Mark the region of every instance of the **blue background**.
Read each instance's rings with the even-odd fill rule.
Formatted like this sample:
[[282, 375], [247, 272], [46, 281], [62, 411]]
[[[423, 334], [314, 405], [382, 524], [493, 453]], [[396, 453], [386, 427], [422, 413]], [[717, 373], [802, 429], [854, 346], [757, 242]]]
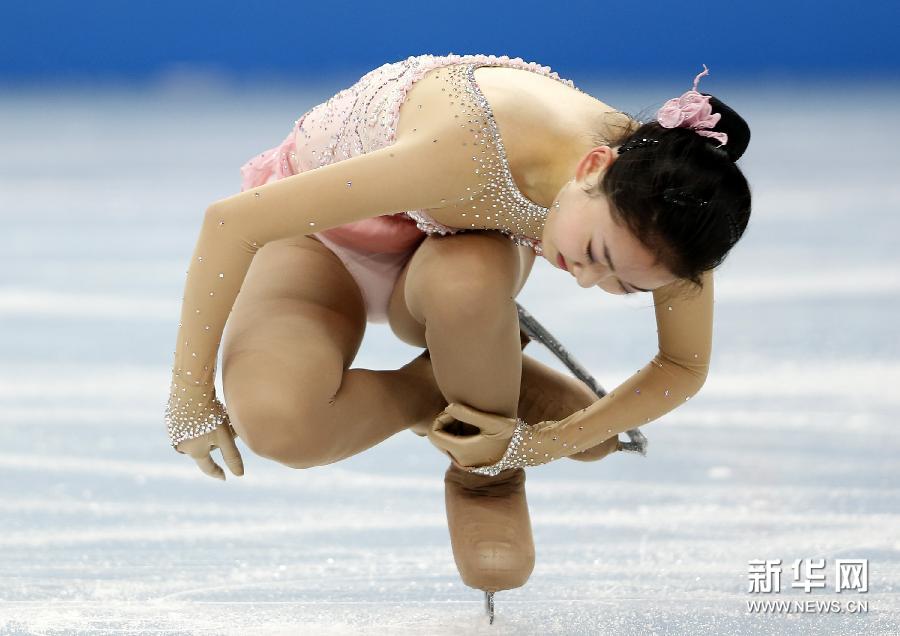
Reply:
[[174, 71], [187, 70], [236, 78], [266, 75], [355, 75], [386, 62], [420, 54], [481, 53], [520, 57], [559, 69], [561, 74], [647, 75], [693, 75], [703, 62], [721, 79], [754, 76], [795, 80], [848, 74], [897, 81], [900, 52], [895, 42], [900, 13], [897, 2], [830, 2], [761, 0], [753, 2], [684, 3], [666, 2], [536, 2], [484, 3], [467, 1], [432, 5], [406, 0], [384, 3], [325, 2], [315, 3], [194, 1], [123, 2], [119, 0], [61, 1], [36, 0], [5, 4], [0, 22], [0, 80], [8, 83], [98, 79], [141, 81]]

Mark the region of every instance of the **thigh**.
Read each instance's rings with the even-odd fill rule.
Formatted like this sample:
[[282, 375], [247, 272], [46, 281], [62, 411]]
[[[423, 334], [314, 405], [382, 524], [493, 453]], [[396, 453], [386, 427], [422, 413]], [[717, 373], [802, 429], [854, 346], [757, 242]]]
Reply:
[[420, 306], [423, 295], [427, 293], [452, 293], [452, 289], [472, 284], [473, 280], [481, 284], [495, 285], [516, 297], [524, 286], [534, 262], [534, 253], [531, 248], [517, 245], [503, 234], [495, 231], [468, 231], [446, 236], [433, 235], [426, 238], [403, 268], [393, 288], [388, 309], [388, 320], [393, 333], [401, 340], [414, 346], [426, 347], [424, 322]]
[[278, 409], [299, 408], [301, 400], [326, 399], [337, 391], [360, 346], [366, 326], [366, 308], [359, 289], [341, 261], [313, 236], [299, 236], [267, 243], [255, 254], [227, 322], [222, 342], [222, 380], [226, 404], [237, 434], [247, 441], [254, 436], [253, 427], [267, 418], [275, 421]]

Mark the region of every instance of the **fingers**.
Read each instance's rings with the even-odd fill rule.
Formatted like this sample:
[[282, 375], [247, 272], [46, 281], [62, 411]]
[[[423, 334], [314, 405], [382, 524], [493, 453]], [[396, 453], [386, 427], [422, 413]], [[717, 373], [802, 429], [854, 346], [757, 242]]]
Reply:
[[223, 470], [216, 464], [208, 453], [204, 456], [194, 456], [194, 458], [201, 470], [209, 476], [225, 481], [225, 475]]
[[448, 410], [450, 406], [449, 404], [441, 413], [436, 416], [433, 422], [433, 430], [440, 430], [444, 425], [448, 424], [456, 419]]
[[442, 452], [448, 455], [453, 463], [462, 468], [487, 465], [492, 464], [502, 457], [509, 443], [509, 439], [499, 439], [481, 434], [466, 436], [460, 436], [440, 430], [433, 430], [428, 434], [429, 441]]
[[190, 455], [205, 474], [221, 480], [226, 480], [224, 470], [211, 458], [211, 451], [216, 448], [220, 448], [225, 463], [233, 474], [240, 476], [244, 476], [244, 467], [242, 458], [234, 440], [236, 436], [230, 423], [226, 422], [213, 431], [199, 437], [180, 442], [175, 449], [180, 453]]
[[244, 475], [244, 467], [240, 453], [235, 443], [231, 426], [229, 423], [216, 429], [216, 438], [225, 463], [233, 474], [240, 476]]
[[438, 418], [443, 424], [448, 419], [456, 419], [478, 427], [482, 434], [489, 436], [499, 434], [510, 433], [515, 424], [515, 419], [479, 410], [462, 403], [454, 402], [449, 404]]
[[216, 431], [205, 434], [199, 437], [183, 441], [178, 444], [177, 450], [191, 456], [205, 474], [218, 479], [225, 480], [224, 472], [212, 459], [209, 452], [216, 447]]

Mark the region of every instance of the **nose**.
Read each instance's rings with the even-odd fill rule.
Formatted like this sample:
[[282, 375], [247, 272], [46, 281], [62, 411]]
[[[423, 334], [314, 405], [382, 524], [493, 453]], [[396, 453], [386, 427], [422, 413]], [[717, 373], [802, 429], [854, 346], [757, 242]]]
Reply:
[[578, 263], [574, 263], [571, 267], [571, 272], [576, 279], [580, 287], [587, 288], [597, 285], [603, 280], [611, 274], [607, 271], [601, 270], [599, 266], [588, 267]]

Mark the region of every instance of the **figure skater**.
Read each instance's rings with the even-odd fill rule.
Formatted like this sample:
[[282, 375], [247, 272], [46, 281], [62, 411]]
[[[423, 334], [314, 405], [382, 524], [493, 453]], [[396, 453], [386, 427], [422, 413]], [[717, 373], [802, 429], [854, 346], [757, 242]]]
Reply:
[[[206, 475], [226, 479], [210, 452], [217, 447], [233, 475], [244, 474], [236, 436], [259, 455], [298, 469], [326, 465], [355, 455], [407, 428], [427, 439], [451, 460], [445, 475], [445, 502], [453, 554], [463, 582], [487, 593], [524, 586], [534, 567], [534, 546], [524, 487], [525, 469], [557, 459], [598, 460], [618, 450], [618, 434], [659, 418], [695, 395], [707, 378], [712, 336], [713, 270], [742, 236], [750, 216], [749, 184], [735, 163], [750, 143], [747, 122], [717, 98], [697, 92], [698, 74], [692, 89], [669, 101], [646, 123], [610, 107], [539, 64], [505, 56], [421, 55], [382, 65], [301, 116], [281, 144], [254, 157], [242, 167], [242, 191], [208, 205], [187, 273], [165, 421], [173, 448], [193, 458]], [[660, 352], [644, 367], [601, 398], [584, 383], [522, 354], [529, 338], [520, 330], [515, 298], [524, 285], [538, 255], [586, 288], [595, 286], [610, 294], [652, 293]], [[398, 339], [426, 350], [398, 370], [350, 369], [368, 322], [387, 322]], [[213, 387], [219, 347], [221, 341], [225, 410]]]

